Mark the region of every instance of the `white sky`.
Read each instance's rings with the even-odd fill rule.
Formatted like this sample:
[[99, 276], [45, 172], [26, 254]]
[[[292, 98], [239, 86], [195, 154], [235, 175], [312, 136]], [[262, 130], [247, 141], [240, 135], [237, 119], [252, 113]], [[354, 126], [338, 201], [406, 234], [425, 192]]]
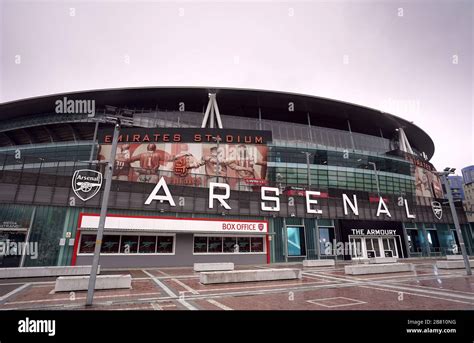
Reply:
[[439, 170], [447, 166], [460, 168], [474, 163], [474, 84], [473, 1], [438, 0], [390, 1], [154, 1], [25, 1], [1, 0], [1, 27], [0, 101], [4, 102], [27, 97], [90, 89], [153, 86], [202, 86], [256, 88], [303, 93], [351, 102], [383, 110], [414, 122], [428, 133], [435, 142], [436, 151], [432, 161]]

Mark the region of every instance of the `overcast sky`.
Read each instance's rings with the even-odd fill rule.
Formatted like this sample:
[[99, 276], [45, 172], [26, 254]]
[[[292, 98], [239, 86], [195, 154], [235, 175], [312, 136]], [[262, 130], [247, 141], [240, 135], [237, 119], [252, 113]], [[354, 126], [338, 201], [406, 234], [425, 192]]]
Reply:
[[473, 1], [420, 1], [191, 1], [21, 1], [1, 0], [1, 29], [0, 102], [55, 93], [105, 88], [153, 86], [215, 86], [266, 89], [303, 93], [351, 102], [382, 110], [412, 121], [426, 131], [434, 140], [436, 149], [432, 162], [439, 170], [447, 166], [461, 168], [474, 163], [474, 86]]

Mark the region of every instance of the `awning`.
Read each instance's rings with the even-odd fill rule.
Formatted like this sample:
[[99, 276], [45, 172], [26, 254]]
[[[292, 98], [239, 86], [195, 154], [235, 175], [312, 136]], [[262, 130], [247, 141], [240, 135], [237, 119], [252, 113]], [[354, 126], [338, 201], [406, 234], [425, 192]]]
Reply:
[[[268, 222], [261, 220], [220, 220], [197, 218], [156, 217], [142, 217], [128, 216], [108, 215], [105, 224], [105, 232], [117, 231], [132, 232], [157, 232], [180, 233], [188, 233], [233, 234], [231, 235], [240, 234], [246, 235], [253, 234], [261, 234], [263, 235], [268, 233]], [[99, 215], [95, 214], [83, 214], [80, 223], [80, 230], [93, 231], [97, 230], [99, 222]]]

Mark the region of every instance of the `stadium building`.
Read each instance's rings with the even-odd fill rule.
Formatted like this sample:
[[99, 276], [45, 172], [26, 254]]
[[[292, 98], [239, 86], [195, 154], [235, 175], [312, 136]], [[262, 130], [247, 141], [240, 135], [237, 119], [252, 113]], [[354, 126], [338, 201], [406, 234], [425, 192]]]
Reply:
[[[91, 264], [104, 186], [104, 172], [113, 151], [114, 118], [122, 118], [116, 153], [100, 263], [102, 267], [186, 266], [196, 262], [231, 262], [242, 264], [300, 261], [304, 259], [331, 258], [350, 260], [389, 256], [401, 258], [457, 254], [458, 239], [440, 181], [430, 160], [435, 150], [433, 141], [424, 131], [411, 122], [371, 108], [313, 96], [270, 91], [222, 88], [136, 88], [90, 91], [52, 95], [0, 104], [0, 250], [0, 267]], [[472, 254], [473, 236], [460, 202], [457, 209], [468, 251]]]

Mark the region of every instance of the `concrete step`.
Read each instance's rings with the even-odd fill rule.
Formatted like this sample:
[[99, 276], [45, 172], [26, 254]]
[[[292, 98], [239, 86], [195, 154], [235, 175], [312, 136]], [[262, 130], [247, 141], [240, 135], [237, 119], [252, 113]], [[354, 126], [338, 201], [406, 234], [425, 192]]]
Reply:
[[376, 258], [370, 258], [369, 260], [369, 264], [383, 264], [392, 263], [396, 263], [398, 259], [395, 257], [378, 257]]
[[[464, 260], [460, 259], [462, 260], [451, 260], [437, 261], [436, 263], [436, 267], [440, 269], [464, 269], [465, 267], [465, 265]], [[471, 266], [474, 267], [474, 260], [469, 260]]]
[[345, 266], [345, 274], [355, 275], [374, 274], [392, 273], [401, 272], [413, 271], [413, 264], [409, 263], [390, 263], [388, 264], [369, 264], [353, 265], [349, 265]]
[[234, 263], [226, 262], [224, 263], [194, 263], [194, 271], [198, 272], [211, 271], [230, 271], [234, 270]]
[[303, 267], [318, 267], [331, 266], [335, 266], [335, 260], [331, 259], [321, 259], [317, 260], [303, 260]]
[[[74, 275], [90, 275], [91, 270], [91, 266], [83, 265], [85, 266], [59, 266], [37, 267], [29, 267], [7, 268], [0, 268], [0, 279], [7, 278], [16, 278], [39, 277], [61, 276]], [[100, 265], [97, 272], [100, 273]]]
[[301, 279], [302, 273], [300, 269], [295, 269], [284, 268], [280, 269], [272, 269], [250, 270], [227, 271], [217, 272], [204, 272], [200, 274], [200, 282], [203, 284], [230, 283], [250, 282], [261, 281], [289, 280], [292, 279]]
[[[95, 290], [114, 289], [131, 288], [131, 275], [101, 275], [96, 277], [96, 281]], [[74, 291], [87, 290], [89, 282], [89, 276], [68, 276], [64, 277], [57, 277], [55, 285], [55, 292]]]
[[447, 255], [446, 258], [448, 260], [463, 260], [463, 256], [461, 255]]

